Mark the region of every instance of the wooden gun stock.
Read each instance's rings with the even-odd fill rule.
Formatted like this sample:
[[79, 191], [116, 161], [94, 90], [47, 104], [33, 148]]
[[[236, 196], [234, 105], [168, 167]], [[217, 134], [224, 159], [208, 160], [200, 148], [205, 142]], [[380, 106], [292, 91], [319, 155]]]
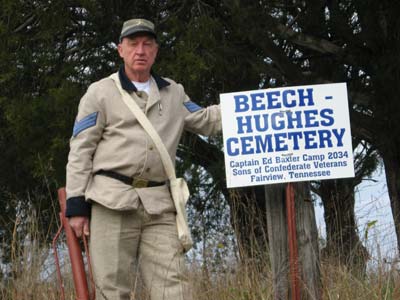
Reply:
[[66, 193], [65, 188], [60, 188], [58, 191], [58, 198], [60, 205], [61, 212], [59, 214], [61, 222], [61, 225], [56, 235], [53, 240], [53, 247], [57, 270], [57, 275], [61, 290], [61, 300], [65, 300], [65, 293], [59, 262], [56, 245], [61, 232], [64, 230], [70, 259], [76, 298], [76, 300], [91, 300], [95, 299], [94, 291], [93, 278], [91, 273], [90, 258], [87, 245], [86, 237], [83, 234], [83, 240], [88, 263], [89, 275], [91, 280], [93, 293], [89, 296], [89, 291], [87, 278], [82, 253], [78, 239], [69, 224], [68, 220], [65, 216], [66, 206]]

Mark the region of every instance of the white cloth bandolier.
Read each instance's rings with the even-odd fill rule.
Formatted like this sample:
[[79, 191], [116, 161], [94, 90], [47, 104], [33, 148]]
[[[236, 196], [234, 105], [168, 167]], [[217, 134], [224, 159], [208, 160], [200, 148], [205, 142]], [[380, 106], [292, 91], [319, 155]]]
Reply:
[[192, 247], [193, 243], [188, 225], [185, 206], [190, 194], [186, 181], [182, 178], [176, 178], [175, 169], [170, 156], [160, 137], [148, 119], [131, 96], [126, 91], [122, 89], [117, 72], [109, 77], [114, 80], [114, 81], [122, 96], [122, 99], [152, 139], [159, 152], [167, 175], [170, 183], [170, 188], [176, 211], [176, 218], [178, 234], [178, 237], [184, 249], [187, 251]]

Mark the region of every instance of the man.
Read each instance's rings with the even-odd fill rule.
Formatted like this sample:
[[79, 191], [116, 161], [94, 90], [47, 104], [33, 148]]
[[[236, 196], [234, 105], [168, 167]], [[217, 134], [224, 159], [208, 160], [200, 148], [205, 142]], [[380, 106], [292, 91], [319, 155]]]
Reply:
[[[104, 78], [90, 86], [80, 102], [70, 146], [67, 169], [67, 216], [76, 236], [89, 235], [90, 221], [90, 248], [96, 287], [96, 299], [119, 300], [130, 299], [130, 290], [138, 279], [134, 276], [133, 265], [137, 265], [145, 288], [152, 300], [165, 299], [191, 299], [184, 271], [184, 252], [177, 236], [175, 209], [168, 187], [167, 177], [160, 156], [151, 139], [122, 100], [114, 81], [110, 78]], [[154, 24], [144, 19], [133, 19], [123, 23], [118, 52], [124, 63], [118, 73], [122, 87], [131, 94], [132, 100], [137, 102], [160, 136], [174, 162], [178, 144], [183, 130], [206, 135], [218, 133], [221, 129], [220, 110], [218, 105], [202, 108], [190, 101], [182, 86], [169, 79], [160, 77], [152, 72], [158, 48]]]

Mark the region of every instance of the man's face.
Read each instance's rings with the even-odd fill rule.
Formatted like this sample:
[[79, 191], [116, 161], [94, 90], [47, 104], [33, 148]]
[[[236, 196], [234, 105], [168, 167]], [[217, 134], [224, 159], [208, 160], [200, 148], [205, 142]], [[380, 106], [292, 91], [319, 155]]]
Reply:
[[148, 35], [136, 35], [132, 37], [125, 37], [118, 46], [118, 51], [120, 56], [124, 61], [126, 70], [130, 73], [126, 75], [137, 75], [141, 76], [145, 75], [149, 75], [151, 68], [155, 61], [156, 56], [158, 51], [158, 45], [153, 37]]

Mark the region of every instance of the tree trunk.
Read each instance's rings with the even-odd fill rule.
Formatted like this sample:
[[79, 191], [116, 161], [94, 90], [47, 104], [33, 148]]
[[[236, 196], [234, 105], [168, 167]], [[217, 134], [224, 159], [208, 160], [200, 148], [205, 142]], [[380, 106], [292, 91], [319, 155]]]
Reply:
[[386, 178], [391, 207], [395, 228], [396, 235], [397, 239], [397, 246], [399, 254], [400, 252], [400, 173], [400, 152], [397, 150], [389, 147], [383, 151], [382, 155], [384, 163], [385, 168]]
[[[301, 299], [322, 299], [320, 272], [318, 239], [318, 235], [313, 204], [311, 200], [310, 192], [308, 183], [294, 183], [295, 195], [295, 216], [299, 263], [299, 274], [301, 283]], [[290, 293], [289, 262], [286, 206], [285, 201], [285, 184], [272, 185], [265, 186], [268, 232], [272, 268], [273, 272], [274, 294], [274, 299], [288, 299]]]
[[323, 257], [334, 263], [348, 266], [357, 273], [364, 274], [368, 257], [368, 252], [362, 244], [359, 238], [354, 209], [355, 202], [354, 193], [354, 186], [353, 179], [339, 179], [335, 180], [328, 180], [322, 181], [319, 190], [320, 195], [324, 208], [324, 217], [326, 225], [327, 243], [322, 252]]

